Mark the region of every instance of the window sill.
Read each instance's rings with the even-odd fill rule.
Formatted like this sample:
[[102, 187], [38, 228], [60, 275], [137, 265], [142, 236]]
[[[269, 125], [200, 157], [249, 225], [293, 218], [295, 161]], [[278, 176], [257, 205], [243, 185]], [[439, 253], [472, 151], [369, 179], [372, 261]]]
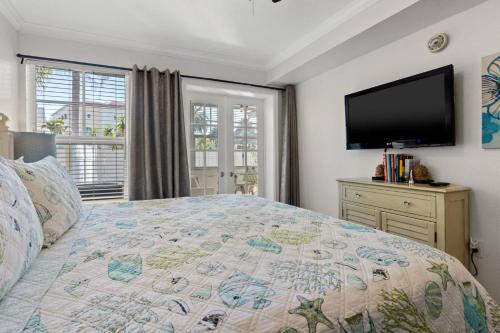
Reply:
[[87, 200], [83, 201], [83, 204], [86, 205], [105, 204], [115, 203], [119, 203], [128, 202], [129, 200], [122, 198], [114, 198], [116, 199], [111, 199], [93, 200]]

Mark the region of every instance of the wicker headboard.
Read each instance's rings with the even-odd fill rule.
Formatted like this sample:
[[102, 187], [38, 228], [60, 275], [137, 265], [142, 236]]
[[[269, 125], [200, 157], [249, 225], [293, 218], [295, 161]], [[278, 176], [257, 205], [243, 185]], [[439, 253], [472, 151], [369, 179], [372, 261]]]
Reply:
[[4, 114], [0, 112], [0, 155], [7, 158], [12, 159], [14, 154], [13, 151], [13, 132], [9, 131], [9, 127], [7, 125], [7, 121], [10, 119]]

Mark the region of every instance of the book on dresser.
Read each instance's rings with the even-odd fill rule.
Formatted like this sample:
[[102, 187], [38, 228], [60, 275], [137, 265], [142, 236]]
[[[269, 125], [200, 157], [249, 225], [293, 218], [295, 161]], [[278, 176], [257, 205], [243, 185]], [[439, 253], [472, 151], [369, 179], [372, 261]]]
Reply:
[[465, 266], [469, 268], [469, 188], [456, 185], [451, 185], [444, 187], [432, 187], [424, 184], [410, 185], [403, 183], [392, 183], [381, 181], [374, 181], [367, 179], [358, 178], [354, 179], [338, 179], [339, 193], [339, 218], [371, 227], [414, 240], [439, 249], [459, 259]]
[[419, 160], [415, 159], [412, 155], [402, 154], [384, 153], [383, 156], [384, 178], [385, 182], [403, 182], [408, 180], [410, 172], [418, 163], [419, 165]]

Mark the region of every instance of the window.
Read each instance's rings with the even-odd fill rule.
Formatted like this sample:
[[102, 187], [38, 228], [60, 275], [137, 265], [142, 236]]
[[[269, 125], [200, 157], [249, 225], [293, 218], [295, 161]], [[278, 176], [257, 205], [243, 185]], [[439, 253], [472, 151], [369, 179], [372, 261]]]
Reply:
[[257, 140], [257, 110], [255, 106], [243, 105], [233, 105], [233, 117], [234, 125], [233, 123], [234, 137], [234, 163], [235, 167], [243, 167], [246, 173], [253, 169], [254, 171], [257, 166], [257, 151], [258, 147]]
[[83, 199], [124, 198], [126, 191], [126, 154], [125, 145], [126, 123], [126, 74], [71, 69], [57, 66], [33, 65], [34, 89], [35, 131], [56, 134], [57, 158], [66, 168], [78, 187]]
[[192, 151], [192, 158], [195, 168], [201, 168], [205, 167], [210, 168], [218, 168], [218, 118], [219, 113], [218, 106], [211, 104], [193, 103], [191, 106], [191, 125], [192, 141], [194, 144]]
[[234, 166], [233, 168], [235, 193], [258, 195], [258, 126], [257, 107], [254, 105], [236, 104], [232, 106], [233, 114], [233, 149], [234, 157], [233, 162]]

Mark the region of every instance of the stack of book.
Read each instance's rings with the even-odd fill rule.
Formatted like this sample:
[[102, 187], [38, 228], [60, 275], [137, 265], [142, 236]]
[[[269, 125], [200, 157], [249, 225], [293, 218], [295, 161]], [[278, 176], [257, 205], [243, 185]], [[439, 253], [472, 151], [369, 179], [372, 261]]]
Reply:
[[410, 170], [413, 170], [414, 167], [419, 164], [419, 160], [414, 159], [413, 156], [404, 154], [398, 154], [384, 153], [383, 155], [384, 177], [385, 182], [406, 182], [409, 180]]

